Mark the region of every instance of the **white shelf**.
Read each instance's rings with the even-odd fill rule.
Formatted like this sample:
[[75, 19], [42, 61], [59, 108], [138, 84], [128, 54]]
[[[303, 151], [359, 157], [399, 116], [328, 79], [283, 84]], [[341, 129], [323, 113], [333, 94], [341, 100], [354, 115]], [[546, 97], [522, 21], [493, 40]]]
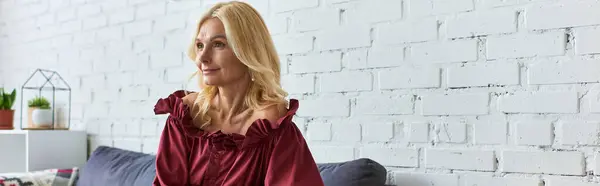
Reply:
[[0, 158], [0, 173], [17, 172], [28, 172], [48, 169], [63, 168], [82, 167], [85, 163], [87, 159], [87, 135], [85, 131], [63, 130], [0, 130]]

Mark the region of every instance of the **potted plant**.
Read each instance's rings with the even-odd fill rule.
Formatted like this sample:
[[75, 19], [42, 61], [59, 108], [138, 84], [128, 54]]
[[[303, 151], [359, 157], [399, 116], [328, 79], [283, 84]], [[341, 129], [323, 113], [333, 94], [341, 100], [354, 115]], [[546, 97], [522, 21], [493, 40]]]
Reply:
[[12, 108], [16, 98], [16, 91], [14, 88], [13, 90], [10, 94], [6, 92], [4, 92], [4, 88], [0, 88], [0, 130], [13, 130], [14, 111]]
[[41, 96], [40, 96], [32, 98], [28, 102], [28, 127], [30, 128], [34, 128], [51, 127], [52, 123], [52, 110], [50, 109], [50, 105], [49, 101], [45, 98]]

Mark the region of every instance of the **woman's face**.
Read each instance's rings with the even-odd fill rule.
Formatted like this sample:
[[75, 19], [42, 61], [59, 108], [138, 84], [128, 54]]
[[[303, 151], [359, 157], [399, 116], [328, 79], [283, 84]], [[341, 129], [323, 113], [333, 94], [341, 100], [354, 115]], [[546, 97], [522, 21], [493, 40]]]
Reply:
[[248, 68], [236, 57], [226, 38], [224, 26], [220, 20], [216, 18], [211, 18], [203, 23], [200, 28], [199, 33], [196, 38], [196, 43], [197, 57], [196, 61], [199, 68], [205, 84], [215, 86], [220, 86], [249, 80]]

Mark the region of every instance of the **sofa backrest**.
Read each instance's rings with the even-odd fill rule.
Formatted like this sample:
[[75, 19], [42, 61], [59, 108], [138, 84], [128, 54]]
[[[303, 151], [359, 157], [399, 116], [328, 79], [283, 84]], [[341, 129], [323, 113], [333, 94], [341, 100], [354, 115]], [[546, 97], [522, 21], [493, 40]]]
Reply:
[[[77, 186], [151, 186], [155, 175], [155, 156], [151, 155], [112, 147], [100, 146], [93, 152], [85, 166], [81, 168]], [[386, 183], [387, 172], [384, 166], [368, 158], [362, 158], [350, 161], [326, 163], [318, 164], [320, 173], [326, 186], [382, 186]]]

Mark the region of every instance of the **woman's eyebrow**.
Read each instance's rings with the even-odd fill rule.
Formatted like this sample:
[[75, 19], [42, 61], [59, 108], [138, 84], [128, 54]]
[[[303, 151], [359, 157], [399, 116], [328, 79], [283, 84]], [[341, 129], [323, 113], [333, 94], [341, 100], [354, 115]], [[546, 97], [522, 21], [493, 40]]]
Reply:
[[[220, 38], [226, 39], [226, 36], [223, 34], [217, 34], [219, 35], [215, 35], [210, 38], [210, 42], [211, 41], [215, 39]], [[197, 41], [195, 42], [201, 42], [201, 39], [199, 38], [194, 39]]]

